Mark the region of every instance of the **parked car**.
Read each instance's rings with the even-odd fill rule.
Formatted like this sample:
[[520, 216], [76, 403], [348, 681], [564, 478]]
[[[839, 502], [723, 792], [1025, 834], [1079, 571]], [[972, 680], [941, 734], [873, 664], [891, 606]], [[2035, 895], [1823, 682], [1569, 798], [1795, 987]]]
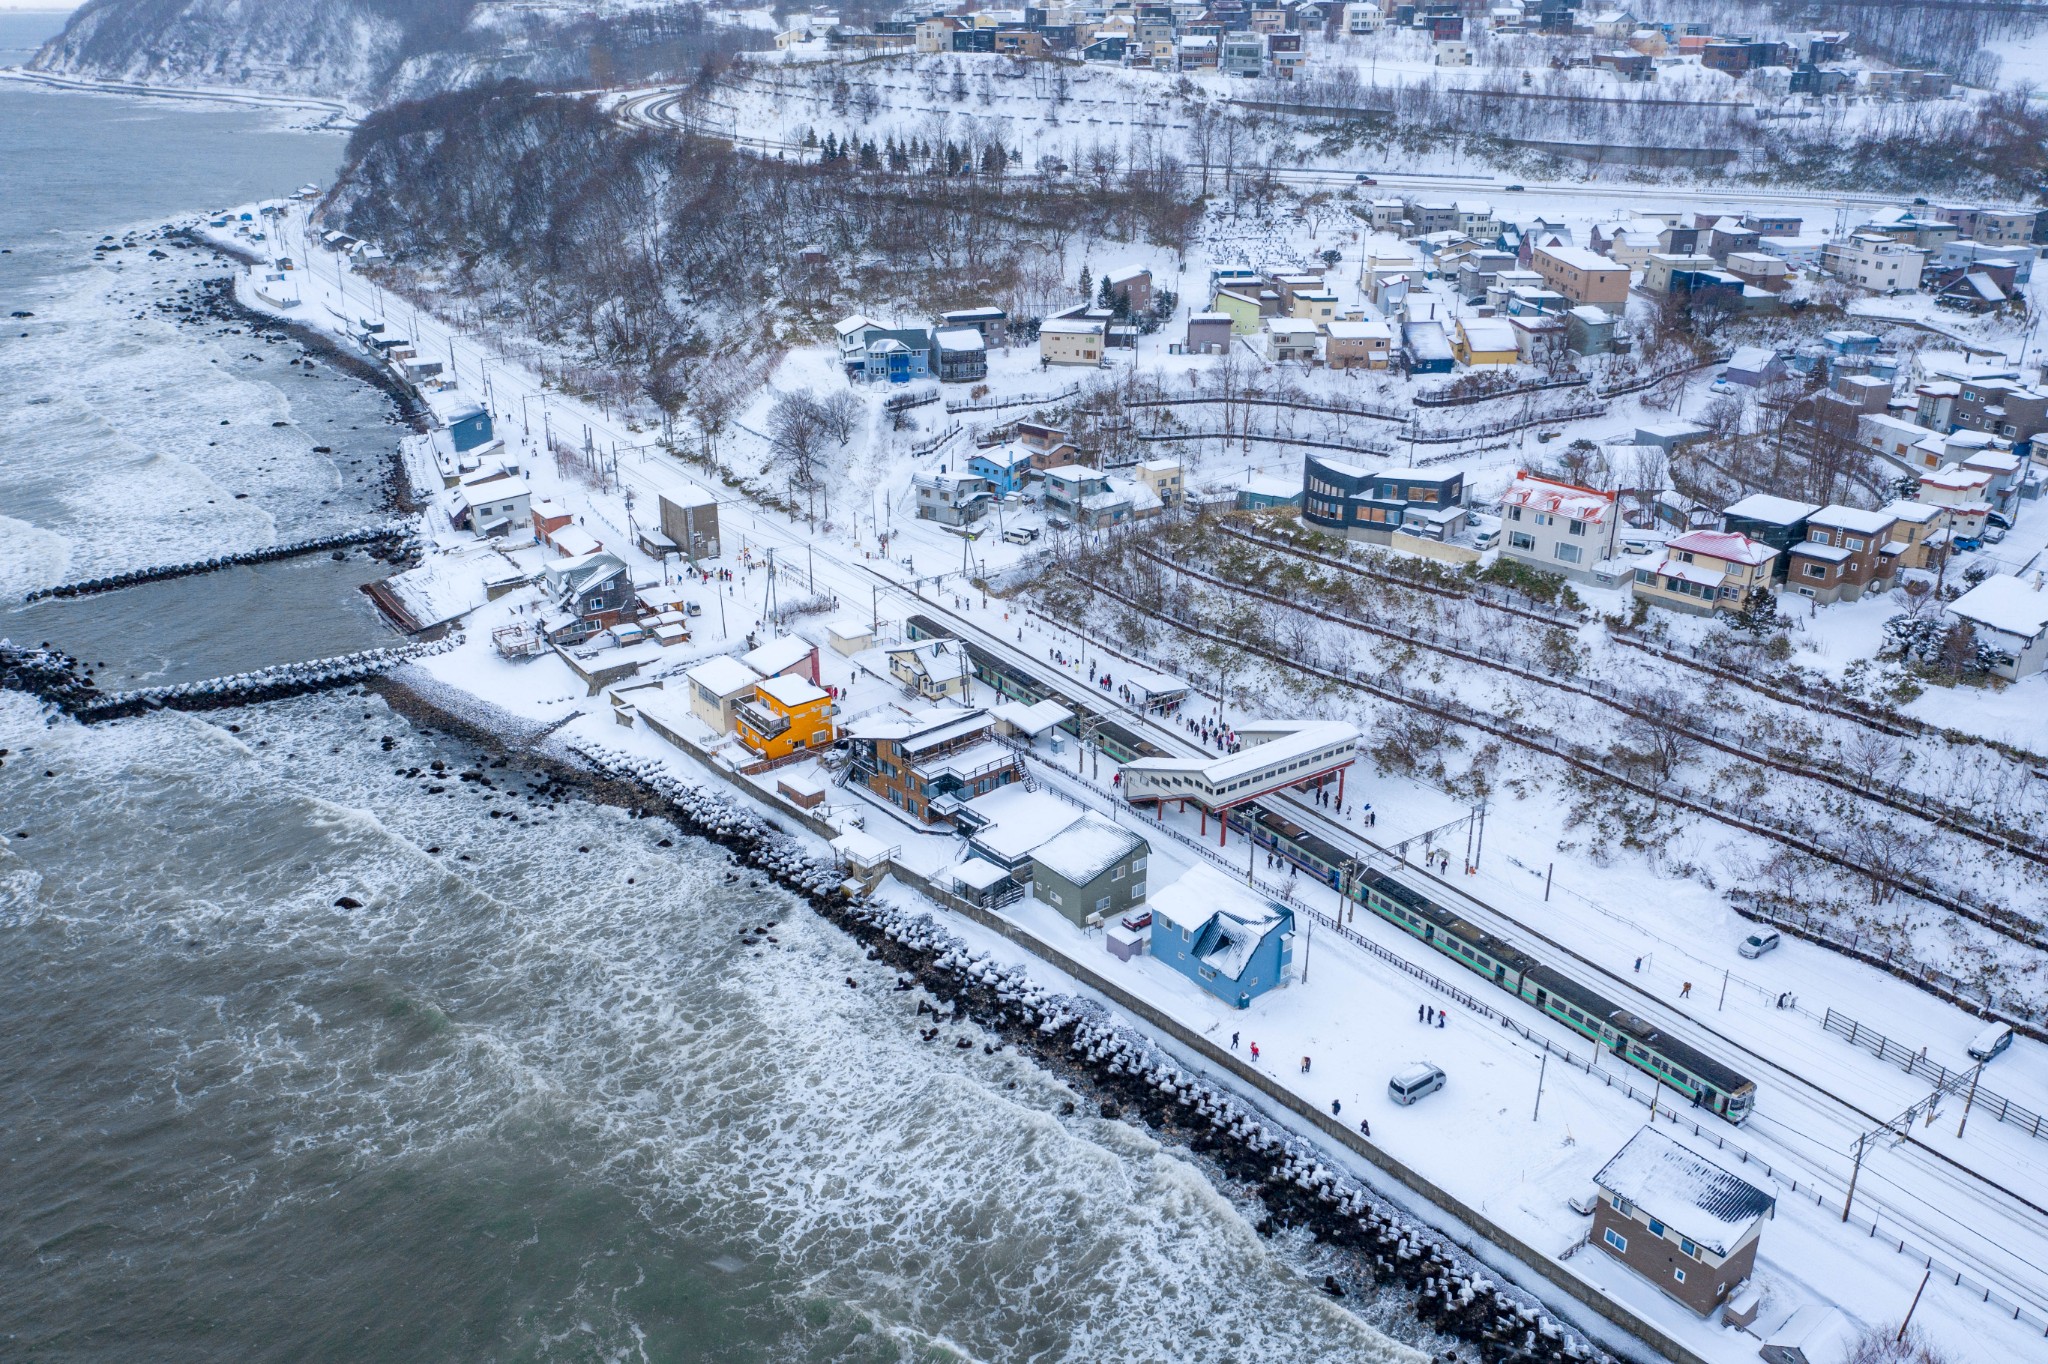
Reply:
[[1035, 528], [1018, 526], [1010, 528], [1005, 531], [1002, 538], [1009, 543], [1019, 545], [1029, 544], [1037, 538], [1039, 533]]
[[1378, 184], [1378, 181], [1370, 175], [1365, 173], [1359, 173], [1356, 177], [1356, 183], [1368, 186], [1374, 186]]
[[1419, 1061], [1411, 1063], [1395, 1073], [1388, 1085], [1389, 1096], [1395, 1103], [1405, 1106], [1412, 1104], [1444, 1087], [1446, 1076], [1442, 1069], [1428, 1062]]
[[1717, 395], [1723, 395], [1735, 393], [1738, 386], [1725, 379], [1716, 379], [1710, 385], [1710, 392]]
[[2013, 527], [2011, 520], [1999, 512], [1992, 511], [1987, 513], [1987, 523], [2000, 529], [2009, 530]]
[[1520, 192], [1524, 191], [1524, 186], [1520, 184], [1510, 184], [1505, 187], [1506, 192]]
[[1924, 197], [1915, 197], [1912, 201], [1913, 206], [1928, 206], [1929, 200]]
[[1568, 1205], [1572, 1211], [1582, 1216], [1592, 1216], [1600, 1203], [1600, 1195], [1597, 1188], [1589, 1188], [1568, 1199]]
[[1995, 1023], [1985, 1028], [1969, 1045], [1968, 1050], [1970, 1057], [1980, 1062], [1988, 1062], [2008, 1049], [2013, 1041], [2014, 1031], [2010, 1026], [2003, 1023]]
[[1984, 542], [1994, 544], [2002, 542], [2007, 536], [2007, 530], [1994, 526], [1989, 526], [1983, 533], [1982, 538]]
[[1738, 951], [1741, 956], [1753, 959], [1758, 958], [1775, 949], [1781, 944], [1781, 938], [1777, 932], [1768, 930], [1759, 930], [1750, 934], [1739, 944]]

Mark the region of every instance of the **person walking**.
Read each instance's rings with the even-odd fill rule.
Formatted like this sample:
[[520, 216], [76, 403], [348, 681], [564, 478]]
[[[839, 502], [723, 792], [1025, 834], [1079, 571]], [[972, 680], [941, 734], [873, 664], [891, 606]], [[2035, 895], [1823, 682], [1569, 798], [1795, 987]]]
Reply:
[[1238, 1049], [1240, 1035], [1238, 1032], [1233, 1032], [1230, 1044], [1232, 1050]]
[[1417, 1012], [1418, 1014], [1418, 1022], [1425, 1022], [1425, 1012], [1426, 1006], [1419, 1004]]
[[1369, 1123], [1369, 1119], [1361, 1119], [1360, 1125], [1361, 1135], [1369, 1140], [1371, 1136]]
[[1337, 1100], [1333, 1100], [1331, 1106], [1331, 1111], [1333, 1116], [1341, 1114], [1341, 1101]]
[[1303, 1056], [1301, 1063], [1301, 1073], [1306, 1074], [1310, 1072], [1312, 1062], [1310, 1056]]
[[1634, 972], [1640, 973], [1642, 966], [1642, 956], [1637, 956], [1634, 961]]
[[1691, 982], [1683, 982], [1680, 995], [1681, 998], [1689, 998], [1692, 987]]
[[1259, 1060], [1260, 1054], [1259, 1046], [1255, 1041], [1250, 1044], [1249, 1049], [1251, 1058], [1255, 1061]]
[[1445, 1020], [1445, 1014], [1439, 1010], [1437, 1017], [1437, 1028], [1444, 1029], [1446, 1025]]

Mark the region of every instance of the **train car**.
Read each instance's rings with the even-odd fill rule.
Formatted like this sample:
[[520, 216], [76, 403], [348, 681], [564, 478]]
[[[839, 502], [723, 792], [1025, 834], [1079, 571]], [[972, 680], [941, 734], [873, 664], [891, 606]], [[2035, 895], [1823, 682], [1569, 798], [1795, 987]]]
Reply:
[[[1665, 1035], [1656, 1026], [1380, 871], [1358, 870], [1350, 883], [1349, 896], [1387, 921], [1552, 1018], [1674, 1091], [1679, 1102], [1688, 1102], [1738, 1125], [1751, 1114], [1756, 1088], [1750, 1080], [1683, 1041]], [[1255, 811], [1254, 838], [1330, 886], [1343, 890], [1344, 867], [1356, 864], [1324, 840], [1270, 811]]]

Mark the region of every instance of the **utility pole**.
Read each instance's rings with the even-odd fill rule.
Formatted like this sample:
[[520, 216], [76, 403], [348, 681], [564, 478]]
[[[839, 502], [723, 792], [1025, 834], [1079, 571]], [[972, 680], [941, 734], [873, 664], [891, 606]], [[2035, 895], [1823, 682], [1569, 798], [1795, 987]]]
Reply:
[[1724, 968], [1724, 979], [1720, 994], [1719, 1002], [1717, 1004], [1717, 1012], [1721, 1011], [1725, 1004], [1725, 999], [1730, 973], [1729, 969]]
[[1852, 1173], [1845, 1200], [1841, 1221], [1846, 1223], [1849, 1219], [1866, 1144], [1870, 1133], [1859, 1134], [1856, 1145]]
[[1911, 1318], [1915, 1311], [1927, 1284], [1931, 1278], [1931, 1265], [1923, 1272], [1923, 1279], [1916, 1292], [1895, 1338], [1895, 1342], [1902, 1342], [1909, 1326]]
[[1957, 1138], [1962, 1139], [1969, 1112], [1974, 1100], [1974, 1095], [1984, 1063], [1980, 1062], [1971, 1072], [1970, 1084], [1966, 1101], [1957, 1131]]
[[1545, 1078], [1547, 1071], [1547, 1058], [1548, 1054], [1547, 1049], [1541, 1055], [1539, 1063], [1539, 1082], [1536, 1094], [1535, 1105], [1532, 1111], [1532, 1124], [1538, 1119]]
[[1554, 873], [1554, 862], [1547, 863], [1544, 898], [1544, 902], [1549, 903]]

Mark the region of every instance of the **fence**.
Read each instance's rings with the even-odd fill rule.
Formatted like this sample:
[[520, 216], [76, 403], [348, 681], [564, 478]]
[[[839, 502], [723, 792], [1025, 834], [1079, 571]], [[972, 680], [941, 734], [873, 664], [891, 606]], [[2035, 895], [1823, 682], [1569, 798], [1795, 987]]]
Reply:
[[1969, 1090], [1971, 1110], [1989, 1113], [1999, 1121], [2009, 1123], [2037, 1139], [2048, 1140], [2048, 1134], [2044, 1134], [2042, 1116], [2012, 1103], [1972, 1080], [1972, 1072], [1954, 1072], [1927, 1058], [1924, 1047], [1919, 1053], [1908, 1049], [1828, 1007], [1822, 1026], [1871, 1052], [1883, 1060], [1899, 1065], [1907, 1073], [1932, 1082], [1940, 1092], [1961, 1093]]
[[1608, 387], [1597, 387], [1592, 390], [1597, 397], [1608, 398], [1630, 394], [1647, 389], [1676, 376], [1694, 372], [1725, 362], [1732, 357], [1732, 351], [1722, 350], [1713, 353], [1708, 357], [1666, 367], [1648, 374], [1633, 376]]
[[1067, 388], [1051, 394], [1025, 395], [1013, 398], [962, 402], [946, 402], [945, 409], [949, 413], [997, 411], [1020, 407], [1031, 407], [1064, 401], [1079, 395], [1083, 389], [1082, 383], [1075, 383]]
[[1555, 389], [1584, 387], [1590, 382], [1585, 375], [1574, 375], [1568, 377], [1511, 384], [1489, 390], [1460, 392], [1453, 391], [1455, 384], [1416, 395], [1413, 400], [1417, 407], [1442, 407], [1472, 405], [1483, 402], [1518, 397]]
[[910, 450], [911, 457], [920, 459], [932, 454], [961, 434], [964, 428], [960, 422], [956, 421], [945, 429], [926, 440], [913, 445]]

